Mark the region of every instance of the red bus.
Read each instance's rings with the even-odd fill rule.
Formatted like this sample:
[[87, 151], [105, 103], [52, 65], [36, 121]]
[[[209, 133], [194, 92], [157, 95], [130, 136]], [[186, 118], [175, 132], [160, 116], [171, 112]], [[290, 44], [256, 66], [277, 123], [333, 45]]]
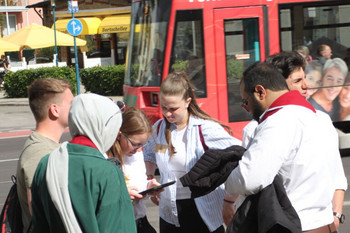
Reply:
[[316, 56], [317, 47], [321, 44], [331, 45], [333, 52], [333, 57], [345, 58], [346, 49], [350, 47], [350, 1], [346, 0], [321, 1], [311, 0], [243, 0], [239, 1], [231, 0], [133, 0], [132, 7], [131, 26], [126, 65], [126, 73], [124, 85], [124, 100], [127, 106], [136, 106], [148, 114], [153, 122], [162, 117], [161, 111], [158, 102], [158, 93], [161, 81], [171, 72], [175, 70], [182, 70], [186, 72], [195, 88], [200, 107], [213, 117], [227, 124], [232, 128], [235, 137], [241, 138], [243, 128], [251, 118], [241, 107], [241, 98], [239, 92], [239, 83], [243, 70], [256, 61], [263, 60], [269, 55], [283, 51], [290, 51], [301, 45], [306, 45], [310, 50], [312, 56]]

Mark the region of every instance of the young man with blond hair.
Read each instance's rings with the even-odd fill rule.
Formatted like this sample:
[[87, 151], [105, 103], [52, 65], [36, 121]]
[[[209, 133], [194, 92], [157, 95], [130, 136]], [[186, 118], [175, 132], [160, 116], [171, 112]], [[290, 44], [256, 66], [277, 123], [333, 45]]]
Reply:
[[37, 166], [42, 157], [51, 152], [59, 146], [59, 141], [65, 129], [68, 125], [68, 114], [73, 96], [71, 91], [72, 87], [70, 83], [63, 79], [49, 78], [37, 79], [29, 86], [28, 90], [29, 104], [36, 121], [36, 128], [26, 141], [18, 162], [17, 169], [17, 190], [22, 210], [23, 232], [26, 232], [30, 226], [31, 218], [31, 186], [34, 174]]

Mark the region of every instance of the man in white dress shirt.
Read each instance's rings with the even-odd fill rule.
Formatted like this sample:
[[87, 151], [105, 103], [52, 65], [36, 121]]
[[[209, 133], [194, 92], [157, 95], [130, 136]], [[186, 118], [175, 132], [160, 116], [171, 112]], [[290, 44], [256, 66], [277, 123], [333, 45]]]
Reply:
[[[333, 212], [342, 213], [342, 206], [331, 206], [335, 188], [335, 179], [340, 177], [334, 175], [337, 170], [341, 170], [344, 185], [342, 189], [346, 190], [347, 185], [338, 148], [338, 137], [329, 117], [316, 111], [298, 91], [289, 91], [284, 78], [273, 66], [265, 63], [256, 63], [244, 72], [240, 88], [243, 105], [259, 123], [256, 129], [254, 138], [252, 139], [237, 168], [233, 170], [226, 182], [226, 191], [232, 195], [238, 194], [249, 195], [257, 193], [272, 183], [276, 175], [281, 177], [288, 196], [300, 219], [303, 231], [322, 232], [334, 232], [336, 228], [333, 222]], [[328, 156], [338, 152], [338, 156]]]

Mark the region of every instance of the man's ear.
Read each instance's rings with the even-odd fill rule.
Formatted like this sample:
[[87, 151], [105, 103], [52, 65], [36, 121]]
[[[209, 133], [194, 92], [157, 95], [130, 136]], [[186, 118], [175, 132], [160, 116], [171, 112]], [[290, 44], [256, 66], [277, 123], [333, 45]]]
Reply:
[[59, 110], [58, 105], [54, 104], [51, 104], [49, 108], [49, 115], [50, 119], [52, 117], [58, 118], [59, 116]]
[[266, 89], [261, 85], [256, 85], [255, 88], [255, 92], [254, 94], [256, 95], [257, 99], [262, 100], [265, 98], [266, 98]]

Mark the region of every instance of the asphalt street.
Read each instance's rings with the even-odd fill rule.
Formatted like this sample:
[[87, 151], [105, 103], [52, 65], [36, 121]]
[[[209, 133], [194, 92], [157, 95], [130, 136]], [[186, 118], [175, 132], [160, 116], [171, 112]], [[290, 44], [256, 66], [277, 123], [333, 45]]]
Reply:
[[[11, 184], [10, 177], [16, 172], [17, 162], [23, 145], [27, 137], [35, 127], [35, 121], [29, 108], [27, 99], [12, 99], [4, 98], [3, 91], [0, 91], [0, 210], [2, 209], [4, 201], [12, 183]], [[147, 216], [151, 224], [158, 230], [158, 207], [154, 205], [150, 200], [146, 200], [147, 210]], [[348, 219], [345, 222], [341, 227], [339, 232], [344, 233], [350, 232], [350, 202], [349, 189], [346, 193], [344, 205], [344, 213]], [[342, 159], [345, 172], [349, 184], [350, 180], [350, 157], [343, 157]], [[63, 134], [61, 141], [65, 141], [71, 139], [68, 131]], [[111, 97], [115, 100], [119, 100], [122, 97]]]

